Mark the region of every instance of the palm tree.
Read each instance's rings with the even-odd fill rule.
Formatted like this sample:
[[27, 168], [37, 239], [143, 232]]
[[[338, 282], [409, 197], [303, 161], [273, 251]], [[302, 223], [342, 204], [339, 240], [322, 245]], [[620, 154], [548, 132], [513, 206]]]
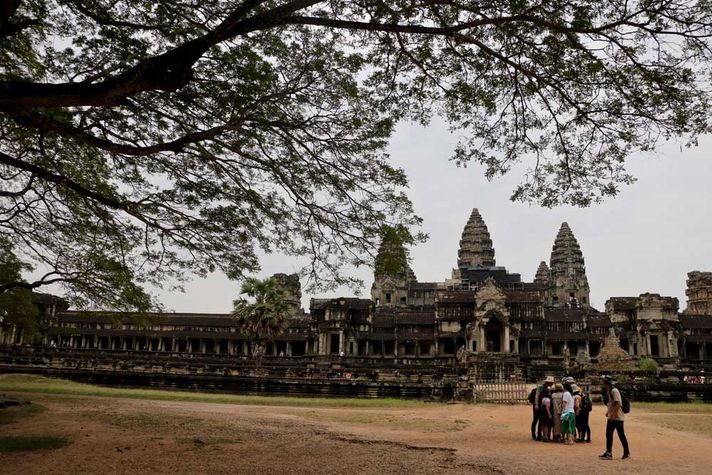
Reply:
[[279, 286], [277, 280], [271, 277], [263, 280], [256, 278], [247, 278], [241, 287], [241, 294], [248, 296], [253, 301], [249, 301], [242, 297], [233, 301], [233, 310], [232, 315], [237, 322], [242, 332], [247, 335], [250, 342], [252, 356], [257, 358], [259, 364], [269, 341], [283, 332], [291, 313], [290, 307], [284, 300], [285, 294]]

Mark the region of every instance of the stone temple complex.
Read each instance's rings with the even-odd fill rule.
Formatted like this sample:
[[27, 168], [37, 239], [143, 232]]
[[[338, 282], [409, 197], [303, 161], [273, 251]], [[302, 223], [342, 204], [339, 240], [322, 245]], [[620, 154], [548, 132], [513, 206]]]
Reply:
[[[661, 365], [702, 367], [712, 360], [712, 272], [689, 272], [687, 283], [687, 308], [681, 312], [678, 299], [651, 293], [634, 296], [608, 298], [603, 309], [591, 308], [584, 256], [578, 240], [567, 223], [561, 223], [548, 260], [540, 263], [531, 282], [496, 264], [495, 247], [482, 215], [474, 208], [464, 227], [451, 276], [438, 282], [420, 282], [405, 260], [400, 269], [386, 271], [376, 266], [370, 299], [348, 297], [311, 299], [308, 313], [300, 309], [301, 289], [297, 275], [276, 274], [295, 312], [287, 329], [267, 347], [267, 357], [288, 360], [297, 366], [306, 361], [312, 364], [321, 357], [353, 359], [370, 368], [446, 365], [457, 359], [468, 358], [472, 365], [491, 357], [503, 358], [526, 373], [531, 368], [547, 368], [584, 362], [595, 365], [604, 341], [612, 335], [631, 358], [652, 357]], [[70, 311], [61, 299], [45, 297], [38, 300], [46, 315], [44, 343], [54, 342], [53, 346], [105, 353], [209, 356], [214, 359], [248, 357], [248, 342], [229, 314], [166, 313], [149, 315], [149, 323], [138, 324], [127, 314]], [[20, 330], [0, 322], [0, 345], [12, 345], [20, 342]], [[380, 252], [393, 251], [393, 244], [383, 242]]]

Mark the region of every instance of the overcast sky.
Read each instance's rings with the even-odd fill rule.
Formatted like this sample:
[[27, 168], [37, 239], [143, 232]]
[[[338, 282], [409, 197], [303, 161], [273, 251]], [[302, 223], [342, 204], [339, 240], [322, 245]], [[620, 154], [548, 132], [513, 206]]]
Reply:
[[[568, 222], [583, 251], [591, 293], [591, 304], [601, 310], [609, 296], [636, 296], [646, 291], [679, 298], [681, 311], [686, 306], [685, 289], [686, 273], [692, 270], [712, 271], [712, 137], [705, 137], [698, 147], [688, 149], [672, 143], [666, 144], [654, 155], [630, 157], [628, 168], [638, 179], [637, 183], [622, 189], [618, 197], [586, 209], [561, 207], [552, 210], [510, 201], [509, 196], [521, 177], [514, 174], [489, 182], [484, 178], [482, 168], [474, 164], [460, 169], [449, 159], [457, 139], [437, 120], [428, 128], [402, 123], [391, 140], [390, 153], [394, 162], [406, 171], [410, 182], [410, 195], [417, 214], [424, 219], [423, 230], [430, 235], [429, 241], [411, 249], [412, 267], [420, 281], [441, 281], [449, 277], [456, 262], [459, 242], [463, 228], [473, 207], [479, 209], [488, 227], [494, 244], [497, 264], [521, 275], [524, 281], [532, 281], [540, 260], [548, 262], [555, 237], [562, 221]], [[228, 281], [224, 276], [215, 274], [206, 279], [196, 279], [186, 285], [186, 293], [159, 293], [167, 311], [186, 312], [228, 312], [239, 291], [239, 283]], [[278, 272], [292, 273], [300, 269], [296, 259], [275, 255], [264, 258], [262, 277]], [[355, 273], [365, 281], [362, 296], [368, 296], [372, 279], [370, 269], [358, 269]], [[345, 288], [329, 294], [303, 296], [303, 304], [306, 309], [310, 297], [353, 295], [351, 289]]]

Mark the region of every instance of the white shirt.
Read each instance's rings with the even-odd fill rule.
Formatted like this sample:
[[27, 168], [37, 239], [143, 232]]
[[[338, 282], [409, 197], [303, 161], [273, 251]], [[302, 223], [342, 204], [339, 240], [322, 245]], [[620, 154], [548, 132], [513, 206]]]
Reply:
[[563, 414], [570, 413], [574, 413], [574, 403], [573, 396], [567, 391], [565, 391], [563, 395], [564, 407]]

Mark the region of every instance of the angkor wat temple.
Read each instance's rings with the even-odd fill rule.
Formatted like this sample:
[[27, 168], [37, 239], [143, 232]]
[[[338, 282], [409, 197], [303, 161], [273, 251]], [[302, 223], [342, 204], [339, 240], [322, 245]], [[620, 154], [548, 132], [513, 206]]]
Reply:
[[[287, 330], [268, 345], [266, 357], [290, 362], [293, 367], [314, 365], [320, 360], [354, 361], [354, 367], [382, 368], [431, 368], [448, 365], [455, 361], [468, 361], [473, 365], [492, 357], [511, 362], [510, 369], [583, 364], [595, 365], [605, 339], [614, 334], [623, 349], [633, 357], [650, 357], [669, 367], [703, 367], [712, 361], [712, 272], [689, 272], [687, 283], [688, 308], [680, 312], [678, 299], [649, 293], [633, 297], [610, 297], [601, 311], [591, 307], [583, 253], [570, 227], [563, 222], [554, 242], [548, 264], [542, 260], [532, 282], [523, 282], [520, 275], [496, 265], [494, 246], [485, 222], [476, 208], [464, 227], [452, 276], [441, 282], [419, 282], [407, 263], [395, 272], [375, 272], [370, 299], [352, 298], [311, 299], [309, 313], [300, 310], [301, 288], [297, 275], [277, 274], [295, 311]], [[249, 358], [248, 342], [229, 314], [153, 314], [138, 322], [130, 316], [107, 312], [70, 312], [61, 299], [46, 297], [39, 301], [47, 317], [43, 344], [64, 349], [86, 350], [93, 355], [118, 353], [162, 359], [200, 356], [214, 362]], [[11, 345], [21, 342], [20, 330], [5, 323], [0, 324], [0, 344]], [[388, 251], [385, 243], [379, 252]]]

